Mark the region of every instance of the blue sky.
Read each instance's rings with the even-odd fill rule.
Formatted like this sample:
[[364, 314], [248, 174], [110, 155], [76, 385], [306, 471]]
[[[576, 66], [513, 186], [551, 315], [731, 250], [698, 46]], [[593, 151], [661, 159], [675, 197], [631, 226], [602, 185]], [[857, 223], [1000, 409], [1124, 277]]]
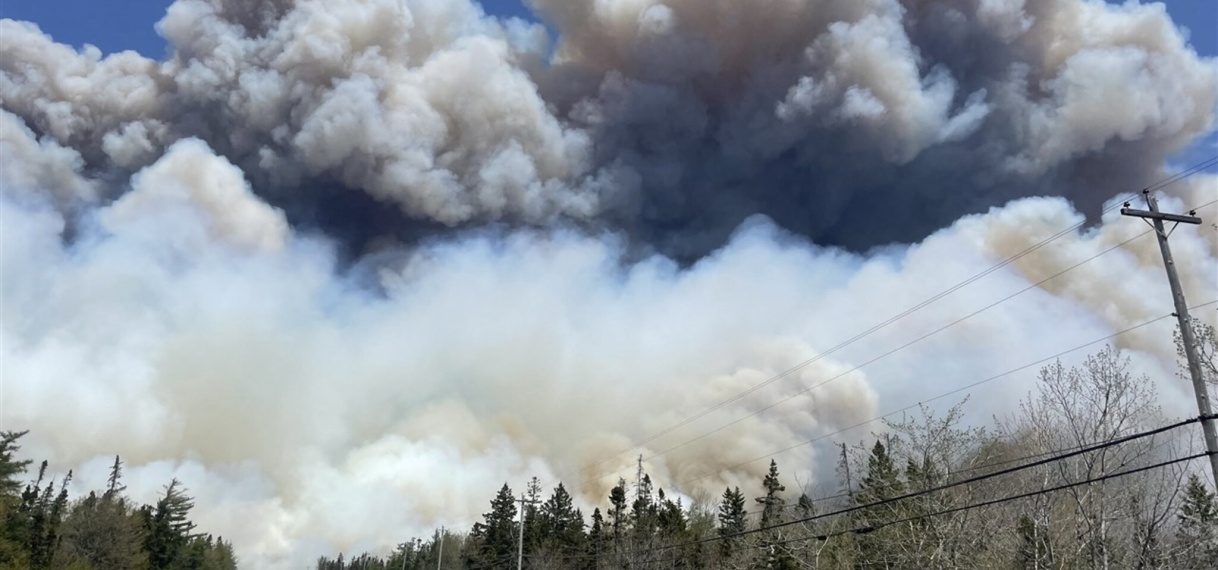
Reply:
[[[59, 42], [79, 46], [89, 42], [107, 53], [132, 49], [152, 57], [162, 57], [165, 51], [165, 42], [156, 34], [154, 23], [160, 19], [171, 0], [0, 0], [0, 17], [31, 21], [36, 23]], [[1175, 21], [1191, 30], [1191, 41], [1199, 53], [1211, 56], [1218, 55], [1218, 3], [1213, 0], [1167, 0], [1166, 4]], [[481, 0], [487, 11], [497, 15], [529, 17], [529, 12], [519, 0]]]
[[[107, 54], [133, 48], [146, 56], [161, 58], [165, 52], [165, 42], [156, 33], [154, 25], [163, 15], [171, 0], [0, 0], [0, 17], [34, 22], [57, 41], [79, 47], [86, 43], [95, 45]], [[505, 16], [532, 17], [520, 0], [481, 0], [488, 13]]]

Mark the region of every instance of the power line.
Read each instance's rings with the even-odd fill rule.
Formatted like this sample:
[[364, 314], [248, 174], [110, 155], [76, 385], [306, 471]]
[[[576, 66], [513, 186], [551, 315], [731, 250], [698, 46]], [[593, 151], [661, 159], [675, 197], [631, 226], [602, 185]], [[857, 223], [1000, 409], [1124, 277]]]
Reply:
[[865, 367], [933, 336], [1024, 293], [1035, 289], [1048, 282], [1101, 256], [1122, 247], [1131, 242], [1152, 232], [1146, 231], [1111, 247], [1047, 278], [1037, 282], [971, 313], [884, 353], [852, 368], [786, 397], [774, 403], [754, 411], [731, 422], [646, 458], [647, 460], [655, 458], [711, 435], [747, 419], [769, 410], [781, 404], [812, 391], [833, 381], [860, 370]]
[[[751, 535], [831, 517], [874, 508], [1008, 475], [1152, 436], [1204, 421], [1214, 419], [1214, 416], [1199, 416], [1171, 424], [1125, 436], [1044, 459], [938, 486], [930, 487], [896, 496], [820, 514], [816, 514], [780, 523], [734, 533], [703, 538], [678, 544], [624, 552], [617, 555], [635, 555], [664, 551]], [[1053, 492], [1074, 486], [1092, 483], [1164, 466], [1170, 464], [1208, 456], [1207, 452], [1190, 457], [1114, 474], [1110, 474], [1048, 489], [1040, 490], [1011, 497], [979, 503], [971, 507], [959, 507], [948, 510], [941, 514], [972, 508]], [[586, 558], [590, 556], [573, 556], [567, 558]], [[884, 525], [897, 524], [905, 521], [895, 521]]]
[[985, 501], [885, 522], [880, 524], [839, 531], [825, 535], [809, 536], [768, 543], [775, 545], [814, 539], [822, 540], [846, 534], [864, 534], [898, 524], [902, 524], [936, 516], [940, 516], [965, 511], [1056, 492], [1079, 486], [1093, 484], [1190, 461], [1210, 456], [1209, 452], [1202, 452], [1189, 456], [1166, 461], [1150, 465], [1060, 485], [1053, 487]]
[[[1048, 451], [1001, 460], [949, 471], [945, 474], [948, 478], [966, 473], [970, 473], [1019, 462], [1037, 459], [1053, 455], [1066, 453], [1103, 443], [1094, 441], [1077, 445], [1053, 449]], [[837, 499], [851, 497], [858, 493], [853, 491], [843, 491], [829, 495], [809, 496], [808, 499], [814, 504], [820, 504]], [[797, 503], [790, 503], [775, 507], [781, 510], [787, 510], [796, 509], [802, 507]], [[870, 488], [878, 490], [885, 490], [902, 486], [898, 483], [890, 485], [881, 485]], [[747, 511], [746, 515], [752, 516], [764, 513], [764, 508], [752, 511]], [[1162, 446], [1165, 442], [1161, 442], [1150, 447], [1148, 451], [1154, 451]]]
[[[712, 413], [796, 372], [850, 345], [959, 290], [964, 287], [1001, 269], [1038, 250], [1052, 242], [1082, 227], [1085, 221], [1070, 226], [1026, 249], [876, 325], [833, 347], [731, 397], [633, 443], [603, 460], [581, 466], [580, 471], [598, 467], [644, 445]], [[1218, 164], [1217, 155], [1148, 186], [1145, 190], [1152, 191], [1160, 190]], [[1113, 204], [1100, 212], [1105, 213], [1119, 209], [1124, 196], [1113, 200]], [[1136, 196], [1134, 192], [1126, 192], [1126, 196]], [[828, 381], [841, 377], [840, 375]]]
[[[761, 456], [756, 457], [720, 470], [678, 482], [677, 487], [729, 471], [765, 459], [847, 432], [914, 408], [1002, 378], [1010, 375], [1048, 362], [1069, 354], [1123, 335], [1172, 317], [1170, 313], [1139, 324], [1041, 359], [969, 384], [921, 401], [915, 404], [909, 405], [852, 425]], [[1196, 305], [1193, 309], [1218, 304], [1218, 299], [1207, 303]]]

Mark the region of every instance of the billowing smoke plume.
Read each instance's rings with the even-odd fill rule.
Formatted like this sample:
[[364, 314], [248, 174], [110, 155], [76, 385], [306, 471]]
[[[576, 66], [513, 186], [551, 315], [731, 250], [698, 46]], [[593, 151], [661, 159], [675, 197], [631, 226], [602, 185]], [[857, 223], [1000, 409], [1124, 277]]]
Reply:
[[[754, 488], [765, 462], [723, 469], [1170, 313], [1156, 243], [1147, 235], [860, 371], [855, 366], [1145, 232], [1144, 224], [1099, 211], [1104, 200], [1163, 176], [1165, 158], [1211, 130], [1218, 101], [1218, 64], [1195, 54], [1160, 7], [1073, 0], [534, 1], [557, 38], [538, 25], [491, 19], [466, 0], [178, 0], [158, 26], [172, 48], [164, 61], [59, 46], [30, 24], [0, 20], [1, 429], [32, 429], [25, 450], [97, 486], [115, 452], [130, 462], [130, 489], [146, 501], [175, 474], [196, 494], [201, 529], [230, 537], [250, 568], [296, 567], [322, 553], [387, 547], [433, 526], [468, 527], [501, 483], [562, 479], [591, 504], [640, 454], [658, 484], [686, 495], [731, 484]], [[1096, 223], [768, 387], [625, 455], [629, 444], [740, 393], [1087, 217]], [[1115, 340], [1154, 379], [1169, 413], [1188, 412], [1189, 387], [1177, 378], [1168, 320]], [[1172, 238], [1191, 302], [1218, 300], [1218, 238], [1212, 225], [1181, 228]], [[1169, 187], [1162, 205], [1215, 220], [1218, 178], [1201, 174]], [[1029, 388], [1030, 371], [973, 391], [977, 418], [1003, 412]], [[792, 482], [816, 484], [826, 473], [813, 445], [777, 457]], [[667, 449], [840, 374], [830, 383], [688, 446]]]
[[751, 213], [767, 214], [785, 228], [824, 243], [861, 247], [919, 239], [956, 218], [1026, 195], [1064, 195], [1090, 205], [1112, 194], [1112, 186], [1143, 184], [1158, 175], [1164, 157], [1212, 126], [1218, 86], [1213, 63], [1198, 59], [1159, 5], [1113, 7], [1097, 0], [898, 2], [894, 0], [777, 0], [761, 2], [537, 0], [536, 8], [560, 33], [552, 47], [542, 27], [488, 19], [469, 1], [411, 0], [260, 2], [180, 0], [158, 25], [174, 50], [164, 63], [127, 53], [106, 58], [58, 45], [27, 23], [4, 22], [0, 103], [37, 133], [79, 150], [88, 168], [121, 188], [128, 174], [151, 163], [174, 141], [197, 136], [245, 171], [262, 194], [299, 223], [321, 226], [365, 246], [381, 238], [412, 239], [421, 223], [461, 227], [493, 220], [537, 226], [559, 219], [626, 230], [632, 238], [679, 255], [703, 254], [717, 246]]

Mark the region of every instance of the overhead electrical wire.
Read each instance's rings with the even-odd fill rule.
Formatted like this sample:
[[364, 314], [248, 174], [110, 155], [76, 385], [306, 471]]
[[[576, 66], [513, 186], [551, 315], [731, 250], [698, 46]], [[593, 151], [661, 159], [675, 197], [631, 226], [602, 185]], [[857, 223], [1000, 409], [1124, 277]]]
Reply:
[[[784, 453], [858, 428], [881, 420], [901, 412], [908, 411], [920, 406], [1002, 378], [1021, 371], [1052, 361], [1069, 354], [1129, 333], [1166, 319], [1174, 318], [1170, 313], [1105, 336], [1040, 359], [935, 396], [852, 425], [793, 445], [767, 454], [758, 456], [723, 469], [693, 478], [680, 481], [675, 485], [678, 489], [683, 485], [742, 467], [746, 465]], [[1218, 304], [1217, 300], [1190, 307], [1190, 310]]]
[[[708, 415], [788, 376], [864, 338], [1007, 266], [1082, 227], [1085, 221], [1072, 225], [1011, 256], [949, 288], [862, 332], [768, 379], [661, 430], [632, 443], [618, 452], [602, 460], [582, 465], [580, 471], [598, 467], [623, 455]], [[1190, 177], [1208, 168], [1218, 165], [1218, 155], [1195, 164], [1184, 170], [1146, 187], [1143, 191], [1157, 191]], [[1123, 202], [1136, 196], [1138, 192], [1128, 192], [1109, 200], [1112, 205], [1102, 210], [1101, 214], [1118, 210]], [[1196, 208], [1208, 206], [1211, 202]]]
[[[857, 371], [865, 367], [933, 336], [1029, 291], [1036, 289], [1049, 282], [1102, 256], [1118, 249], [1142, 237], [1152, 234], [1154, 230], [1147, 230], [1108, 248], [1035, 283], [1029, 285], [994, 302], [849, 369], [718, 427], [644, 458], [645, 461], [665, 456], [669, 453], [728, 428]], [[884, 415], [816, 439], [818, 440], [853, 429], [903, 411], [907, 411], [920, 405], [946, 397], [1024, 369], [1023, 367], [960, 388], [894, 411]], [[1068, 351], [1073, 352], [1112, 337], [1105, 338]], [[1194, 209], [1204, 208], [1216, 203], [1218, 199], [1198, 206]], [[757, 458], [735, 466], [727, 470], [754, 462], [761, 458]], [[794, 447], [800, 447], [812, 442], [805, 442]], [[782, 450], [778, 453], [789, 451], [793, 447]], [[582, 481], [587, 482], [592, 478], [586, 477]], [[1042, 363], [1043, 359], [1029, 366]], [[1134, 329], [1130, 329], [1117, 334], [1122, 334]], [[1145, 323], [1137, 328], [1151, 323]], [[1049, 359], [1057, 358], [1060, 354]]]
[[[868, 534], [890, 526], [966, 511], [1058, 492], [1075, 487], [1100, 483], [1110, 480], [1192, 461], [1210, 456], [1207, 451], [1195, 454], [1131, 469], [1066, 483], [1052, 487], [950, 508], [870, 525], [859, 526], [818, 535], [807, 535], [773, 541], [765, 540], [765, 546], [776, 546], [798, 542], [823, 541], [836, 537], [851, 534]], [[642, 554], [687, 547], [722, 540], [726, 540], [778, 528], [776, 525], [762, 529], [756, 529], [731, 535], [710, 537], [676, 545], [641, 551]], [[680, 560], [685, 556], [678, 556], [659, 560], [645, 560], [644, 563], [659, 563]], [[617, 554], [620, 556], [637, 554], [639, 551]]]
[[[875, 508], [916, 498], [1009, 475], [1164, 433], [1194, 424], [1218, 418], [1218, 414], [1195, 417], [1152, 429], [1124, 436], [1043, 459], [945, 484], [917, 490], [899, 495], [835, 510], [734, 533], [713, 536], [671, 545], [616, 553], [617, 556], [638, 555], [669, 550], [742, 537], [823, 519]], [[1080, 485], [1093, 483], [1203, 457], [1208, 457], [1208, 452], [1121, 472], [1114, 473], [1000, 499], [986, 501], [965, 507], [958, 507], [938, 513], [927, 514], [922, 517], [950, 513], [1053, 492]], [[870, 527], [871, 530], [906, 521], [901, 520]], [[577, 555], [563, 558], [587, 558], [595, 555]]]

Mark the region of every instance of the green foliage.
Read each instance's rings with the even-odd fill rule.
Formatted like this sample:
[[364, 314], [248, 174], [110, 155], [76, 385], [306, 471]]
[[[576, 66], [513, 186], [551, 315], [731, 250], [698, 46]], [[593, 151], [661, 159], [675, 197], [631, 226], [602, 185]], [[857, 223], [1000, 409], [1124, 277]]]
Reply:
[[94, 492], [76, 503], [63, 523], [61, 533], [62, 541], [56, 553], [56, 564], [81, 564], [95, 568], [126, 568], [134, 570], [148, 569], [148, 556], [144, 549], [142, 517], [138, 511], [130, 507], [125, 498], [108, 492], [99, 498]]
[[736, 551], [741, 539], [732, 536], [744, 532], [747, 528], [747, 513], [745, 509], [745, 498], [738, 487], [725, 489], [720, 503], [718, 518], [719, 523], [718, 532], [719, 536], [724, 538], [719, 542], [721, 557], [729, 557]]
[[72, 472], [58, 481], [47, 478], [48, 462], [42, 462], [34, 479], [22, 489], [19, 479], [31, 462], [16, 459], [17, 441], [25, 432], [0, 433], [0, 570], [236, 570], [236, 559], [231, 544], [221, 539], [193, 533], [194, 524], [187, 518], [193, 503], [176, 480], [170, 483], [163, 498], [155, 505], [135, 508], [123, 494], [121, 459], [116, 457], [105, 489], [74, 501], [69, 496]]
[[20, 432], [7, 431], [0, 433], [0, 501], [17, 498], [22, 488], [19, 477], [32, 462], [29, 460], [18, 460], [14, 457], [21, 448], [16, 442], [29, 432], [24, 431]]
[[165, 489], [165, 493], [155, 506], [143, 508], [145, 536], [145, 548], [148, 552], [150, 565], [153, 570], [174, 570], [185, 567], [186, 560], [193, 556], [190, 548], [194, 536], [191, 532], [195, 526], [188, 518], [189, 512], [193, 507], [193, 500], [188, 496], [175, 478]]
[[626, 482], [620, 478], [618, 484], [612, 488], [609, 497], [610, 504], [609, 515], [609, 520], [612, 531], [613, 542], [615, 550], [620, 549], [629, 527], [628, 519], [626, 517]]
[[550, 498], [541, 506], [540, 515], [541, 548], [565, 555], [572, 555], [582, 552], [585, 548], [584, 522], [582, 513], [574, 507], [572, 498], [563, 485], [559, 483]]
[[760, 527], [765, 528], [779, 522], [784, 504], [783, 500], [780, 494], [785, 491], [785, 487], [779, 481], [779, 474], [776, 461], [771, 460], [769, 471], [762, 482], [765, 496], [754, 499], [763, 507], [760, 522]]
[[519, 526], [515, 520], [517, 515], [516, 500], [509, 486], [505, 483], [491, 502], [491, 510], [483, 515], [483, 522], [475, 524], [465, 558], [469, 565], [496, 567], [514, 558], [517, 547], [517, 530]]

